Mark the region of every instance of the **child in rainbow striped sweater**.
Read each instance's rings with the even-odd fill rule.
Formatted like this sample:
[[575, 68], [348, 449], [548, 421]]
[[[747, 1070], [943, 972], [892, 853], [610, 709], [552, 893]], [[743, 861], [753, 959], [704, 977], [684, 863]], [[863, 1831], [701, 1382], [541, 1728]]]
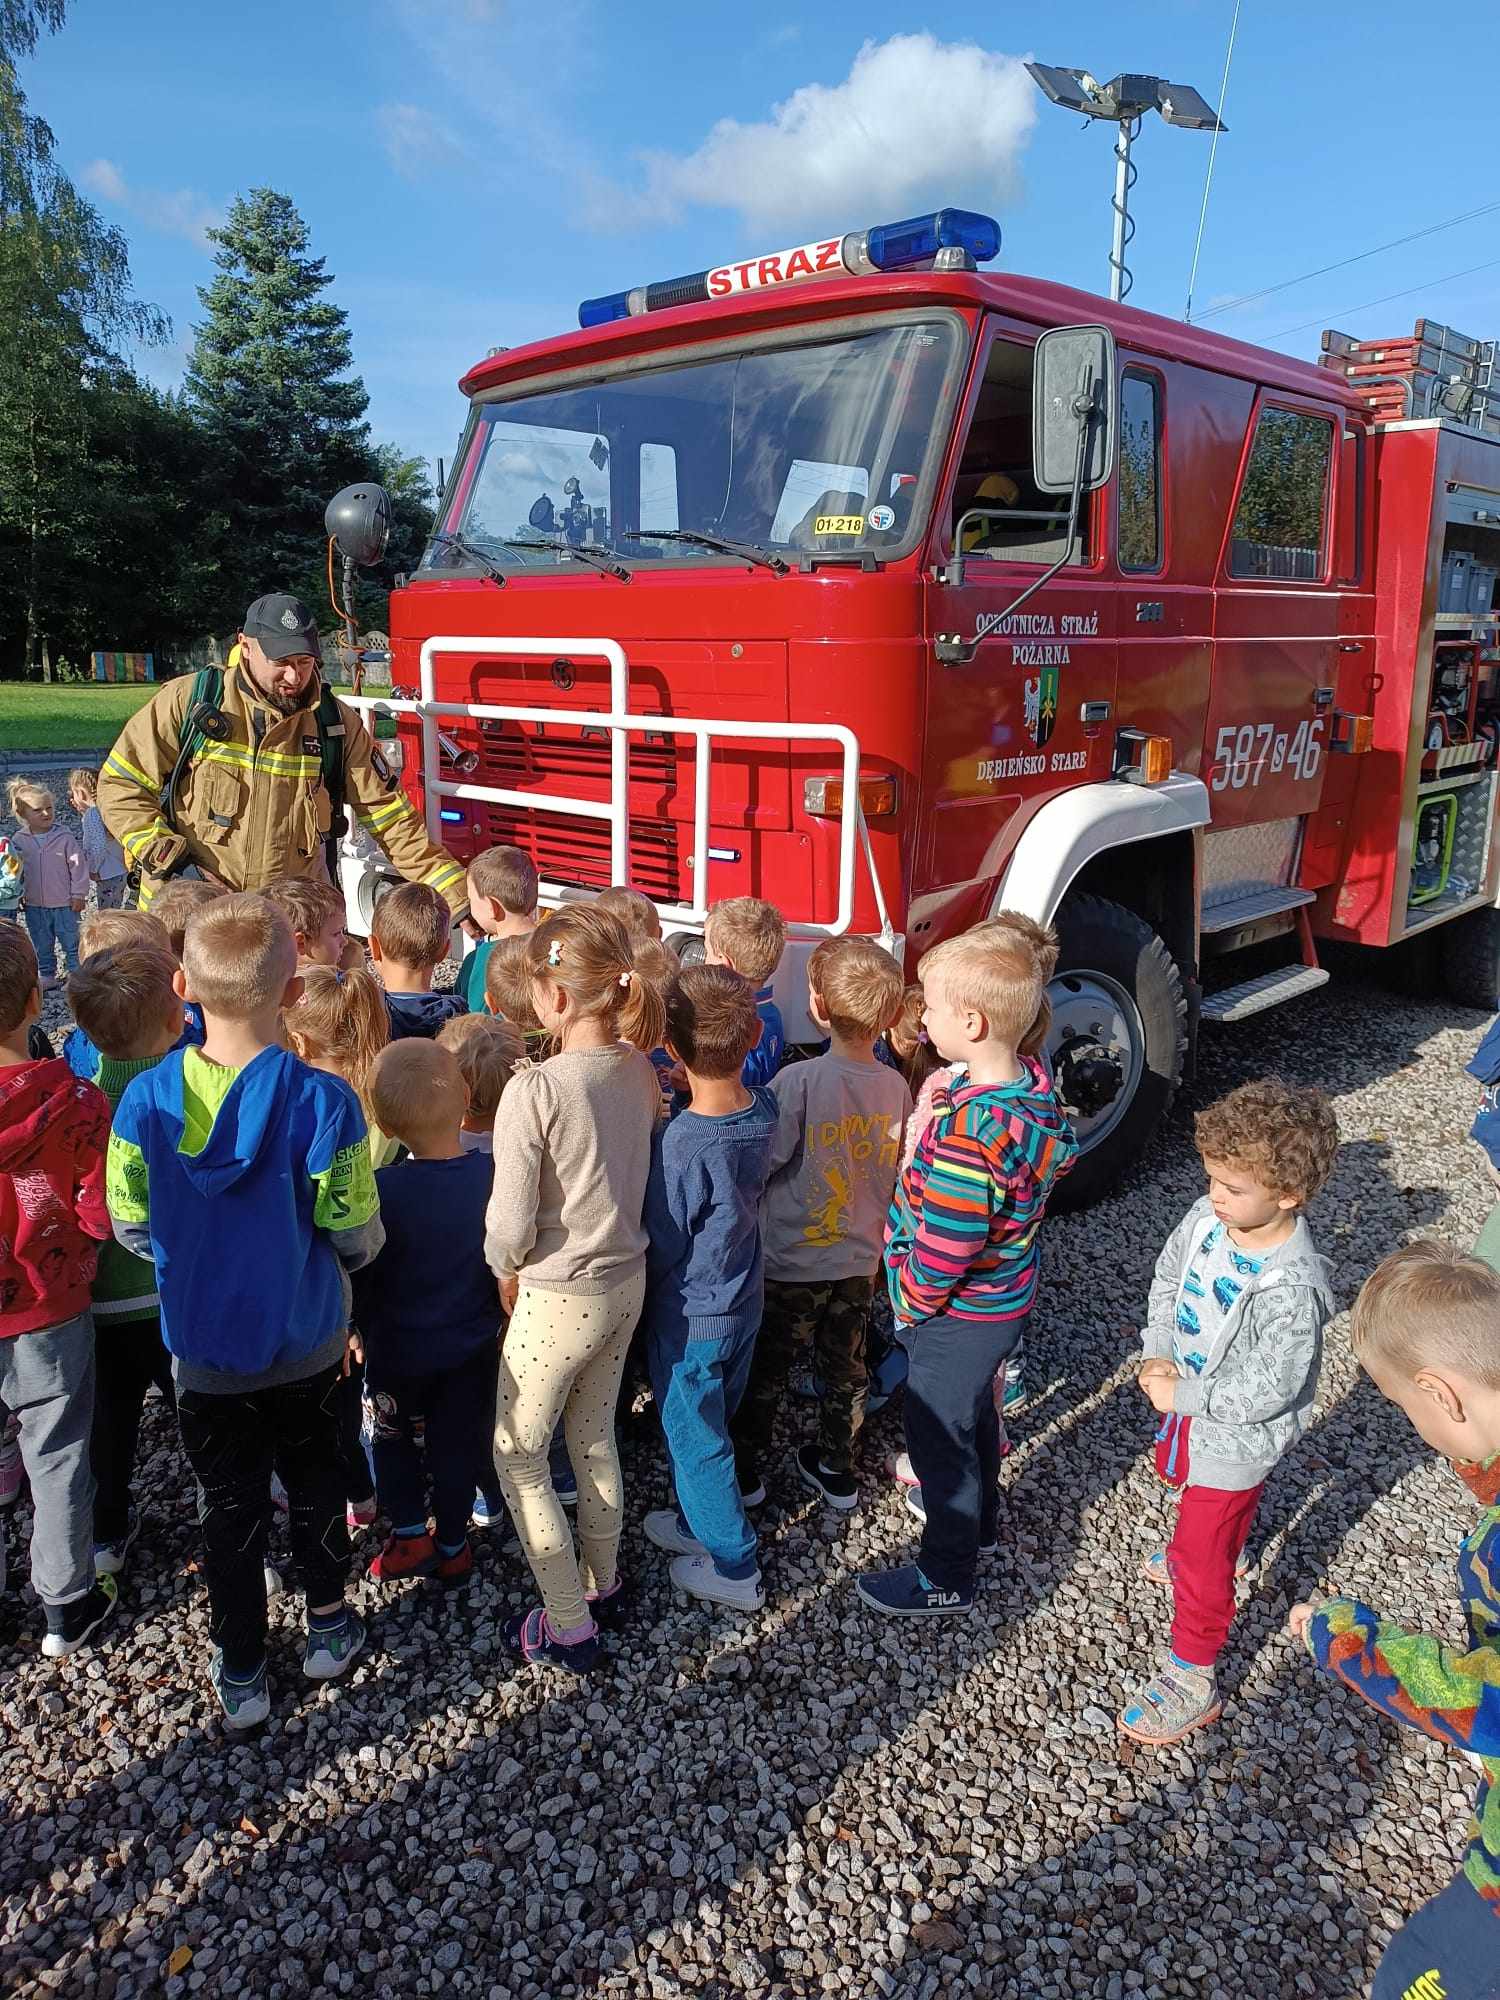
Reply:
[[1470, 1644], [1464, 1651], [1387, 1621], [1356, 1598], [1294, 1605], [1288, 1625], [1319, 1665], [1395, 1720], [1467, 1752], [1483, 1772], [1463, 1866], [1448, 1888], [1417, 1910], [1391, 1941], [1375, 1978], [1370, 2000], [1491, 2000], [1500, 1993], [1500, 1274], [1478, 1259], [1436, 1242], [1418, 1241], [1388, 1256], [1366, 1283], [1354, 1307], [1350, 1342], [1377, 1388], [1404, 1411], [1422, 1438], [1449, 1459], [1482, 1508], [1479, 1523], [1460, 1547], [1457, 1568]]
[[1076, 1143], [1041, 1063], [1018, 1053], [1042, 1006], [1046, 979], [1036, 951], [1025, 938], [983, 925], [926, 953], [918, 969], [924, 990], [924, 1027], [937, 1052], [967, 1073], [933, 1094], [933, 1114], [898, 1185], [887, 1228], [885, 1264], [898, 1337], [910, 1356], [905, 1402], [906, 1450], [919, 1487], [906, 1503], [924, 1522], [917, 1562], [857, 1579], [860, 1598], [886, 1615], [924, 1617], [966, 1613], [973, 1606], [978, 1555], [995, 1546], [1000, 1433], [992, 1381], [1025, 1332], [1040, 1273], [1037, 1236], [1051, 1187], [1076, 1156]]

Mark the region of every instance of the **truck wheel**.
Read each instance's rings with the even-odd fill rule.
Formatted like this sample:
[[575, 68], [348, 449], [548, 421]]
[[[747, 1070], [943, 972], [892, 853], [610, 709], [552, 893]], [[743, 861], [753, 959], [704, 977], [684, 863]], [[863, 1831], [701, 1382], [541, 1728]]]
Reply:
[[1500, 911], [1483, 908], [1439, 928], [1435, 936], [1439, 946], [1442, 990], [1455, 1002], [1491, 1013], [1500, 1009]]
[[1068, 1109], [1081, 1150], [1070, 1173], [1059, 1184], [1052, 1207], [1077, 1210], [1100, 1198], [1141, 1154], [1172, 1101], [1182, 1077], [1187, 1049], [1187, 1001], [1179, 969], [1162, 941], [1144, 920], [1114, 902], [1081, 894], [1065, 901], [1057, 919], [1060, 947], [1058, 966], [1048, 990], [1054, 1014], [1048, 1046], [1059, 1098]]

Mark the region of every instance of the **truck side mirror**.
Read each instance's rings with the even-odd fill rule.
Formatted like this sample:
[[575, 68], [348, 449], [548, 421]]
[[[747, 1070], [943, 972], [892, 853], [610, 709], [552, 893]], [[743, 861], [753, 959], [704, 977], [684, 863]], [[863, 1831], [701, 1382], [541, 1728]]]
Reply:
[[1117, 413], [1115, 347], [1112, 332], [1102, 325], [1049, 328], [1036, 341], [1033, 380], [1033, 479], [1040, 491], [1071, 494], [1080, 468], [1080, 444], [1084, 444], [1080, 491], [1090, 491], [1106, 483], [1112, 474], [1116, 450]]
[[325, 511], [325, 532], [336, 541], [345, 559], [361, 567], [369, 567], [379, 562], [385, 551], [391, 522], [391, 503], [384, 488], [374, 483], [357, 483], [342, 489], [330, 502]]

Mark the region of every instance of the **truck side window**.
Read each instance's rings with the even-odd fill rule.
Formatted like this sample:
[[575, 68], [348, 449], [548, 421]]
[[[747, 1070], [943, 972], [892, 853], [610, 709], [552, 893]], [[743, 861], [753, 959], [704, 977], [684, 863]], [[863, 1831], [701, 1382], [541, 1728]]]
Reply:
[[[1063, 553], [1067, 516], [1067, 498], [1041, 493], [1032, 480], [1032, 398], [1033, 348], [1023, 343], [997, 338], [992, 343], [954, 486], [952, 524], [966, 554], [1017, 563], [1051, 564]], [[1074, 562], [1087, 563], [1090, 509], [1084, 508]], [[964, 516], [977, 508], [982, 514], [959, 529]]]
[[1122, 378], [1121, 399], [1117, 542], [1119, 564], [1122, 571], [1143, 572], [1159, 569], [1162, 559], [1161, 434], [1160, 383], [1156, 376], [1127, 369]]
[[1260, 412], [1232, 528], [1229, 569], [1232, 577], [1316, 580], [1322, 575], [1333, 426], [1327, 419], [1269, 405]]

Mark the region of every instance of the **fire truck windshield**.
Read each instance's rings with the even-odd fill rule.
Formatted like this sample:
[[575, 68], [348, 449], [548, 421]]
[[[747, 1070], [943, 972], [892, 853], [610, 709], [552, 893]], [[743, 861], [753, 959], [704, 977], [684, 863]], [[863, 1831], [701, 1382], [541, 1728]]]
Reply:
[[513, 575], [555, 570], [575, 549], [607, 550], [634, 569], [758, 561], [779, 572], [786, 566], [775, 552], [894, 556], [908, 550], [921, 527], [944, 441], [963, 340], [957, 317], [943, 315], [777, 339], [652, 367], [628, 364], [577, 383], [478, 405], [452, 479], [442, 531], [423, 556], [423, 571], [441, 573], [472, 567], [476, 554]]

